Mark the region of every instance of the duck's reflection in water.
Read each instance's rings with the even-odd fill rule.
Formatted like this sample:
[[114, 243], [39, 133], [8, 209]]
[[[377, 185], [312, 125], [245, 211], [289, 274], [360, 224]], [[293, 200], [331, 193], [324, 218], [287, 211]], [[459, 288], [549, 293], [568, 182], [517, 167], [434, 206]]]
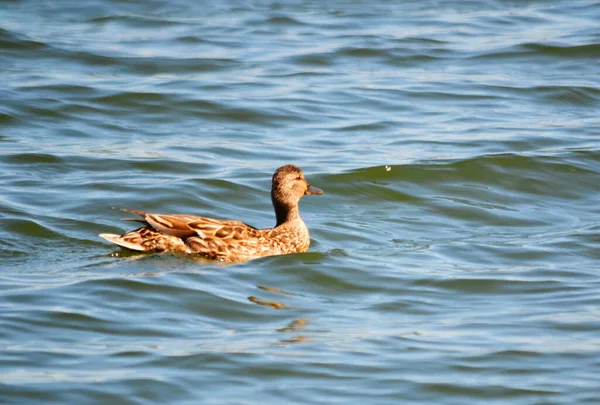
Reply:
[[[274, 330], [279, 333], [297, 333], [304, 330], [309, 323], [309, 318], [298, 318], [289, 322], [287, 326]], [[291, 307], [282, 302], [276, 301], [269, 301], [258, 298], [254, 296], [249, 296], [248, 300], [256, 304], [280, 310], [287, 309], [299, 309], [294, 307]], [[297, 334], [288, 338], [279, 340], [279, 344], [285, 345], [289, 344], [304, 343], [310, 342], [310, 339], [304, 335]], [[270, 292], [275, 294], [292, 295], [298, 295], [296, 294], [282, 289], [263, 286], [256, 286], [261, 290]]]
[[[310, 321], [306, 318], [299, 318], [290, 322], [286, 327], [275, 330], [278, 332], [285, 333], [296, 333], [303, 330]], [[280, 340], [280, 344], [287, 344], [308, 343], [312, 341], [307, 336], [298, 334], [289, 338], [283, 339]]]
[[[274, 330], [274, 332], [288, 334], [301, 333], [310, 322], [308, 318], [301, 317], [290, 321], [286, 326]], [[280, 310], [299, 310], [300, 308], [288, 305], [283, 302], [278, 301], [261, 299], [255, 296], [246, 297], [250, 302], [273, 309]], [[133, 277], [155, 277], [163, 275], [166, 273], [175, 273], [179, 272], [186, 273], [190, 273], [189, 269], [182, 270], [169, 268], [169, 270], [130, 274], [122, 275], [126, 278]], [[310, 338], [304, 335], [297, 334], [278, 341], [278, 345], [285, 345], [299, 343], [306, 343], [311, 342]], [[291, 296], [302, 296], [284, 289], [258, 285], [257, 288], [272, 294]], [[148, 258], [148, 255], [141, 254], [135, 254], [127, 258], [130, 260], [136, 260], [144, 257]]]
[[273, 308], [274, 309], [290, 309], [284, 303], [275, 301], [269, 301], [263, 300], [253, 296], [251, 296], [247, 299], [251, 302], [261, 305]]

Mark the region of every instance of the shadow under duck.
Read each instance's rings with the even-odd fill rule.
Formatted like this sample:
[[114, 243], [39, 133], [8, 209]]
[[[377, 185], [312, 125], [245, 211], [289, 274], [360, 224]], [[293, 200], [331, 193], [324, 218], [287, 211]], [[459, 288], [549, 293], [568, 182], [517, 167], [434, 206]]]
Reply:
[[311, 242], [308, 229], [300, 216], [298, 204], [303, 195], [323, 194], [323, 190], [309, 185], [301, 169], [293, 165], [286, 165], [277, 169], [272, 178], [271, 197], [276, 216], [276, 226], [272, 228], [258, 229], [240, 221], [215, 219], [198, 216], [175, 214], [158, 214], [135, 210], [123, 209], [142, 218], [138, 220], [146, 225], [121, 236], [114, 234], [100, 234], [99, 236], [121, 247], [140, 252], [170, 252], [193, 255], [225, 262], [239, 262], [265, 256], [280, 255], [307, 251]]

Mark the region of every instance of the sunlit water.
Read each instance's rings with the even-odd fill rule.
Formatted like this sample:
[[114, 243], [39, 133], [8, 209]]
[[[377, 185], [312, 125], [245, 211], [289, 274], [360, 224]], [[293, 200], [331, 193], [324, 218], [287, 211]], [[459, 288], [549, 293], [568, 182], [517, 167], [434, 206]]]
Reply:
[[[600, 404], [600, 62], [600, 5], [593, 1], [274, 2], [188, 2], [180, 1], [122, 2], [105, 0], [92, 2], [4, 1], [0, 12], [0, 403], [200, 404], [425, 404]], [[239, 219], [262, 228], [275, 224], [268, 192], [273, 171], [284, 163], [296, 163], [325, 195], [304, 197], [300, 209], [314, 239], [309, 253], [261, 259], [231, 266], [168, 255], [133, 255], [106, 244], [96, 234], [128, 230], [119, 207]]]

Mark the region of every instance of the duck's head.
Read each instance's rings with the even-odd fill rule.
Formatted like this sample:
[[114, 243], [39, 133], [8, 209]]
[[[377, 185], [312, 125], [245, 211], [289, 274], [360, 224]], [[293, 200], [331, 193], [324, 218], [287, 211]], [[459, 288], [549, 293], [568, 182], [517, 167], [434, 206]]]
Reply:
[[301, 169], [293, 165], [286, 165], [277, 169], [272, 179], [272, 186], [271, 195], [273, 203], [275, 207], [295, 207], [302, 196], [314, 194], [318, 195], [323, 194], [322, 190], [312, 186], [307, 182]]

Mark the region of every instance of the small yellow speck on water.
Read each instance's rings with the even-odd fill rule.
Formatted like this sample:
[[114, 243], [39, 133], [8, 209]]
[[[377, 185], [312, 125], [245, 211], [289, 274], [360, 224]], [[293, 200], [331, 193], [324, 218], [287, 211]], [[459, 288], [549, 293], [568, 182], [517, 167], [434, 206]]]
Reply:
[[388, 172], [391, 171], [391, 166], [387, 166], [386, 164], [385, 168], [387, 172], [388, 170]]

